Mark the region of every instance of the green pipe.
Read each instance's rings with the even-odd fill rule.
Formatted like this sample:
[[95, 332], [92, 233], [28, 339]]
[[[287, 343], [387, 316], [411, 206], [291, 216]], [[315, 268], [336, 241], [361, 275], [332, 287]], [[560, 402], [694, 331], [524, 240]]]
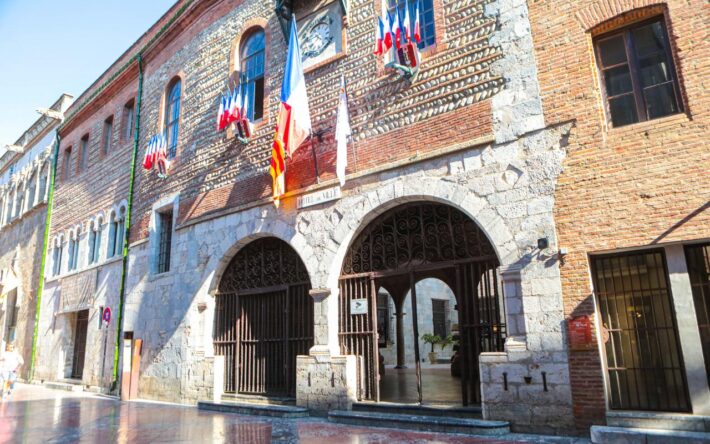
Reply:
[[139, 69], [138, 88], [136, 103], [136, 111], [133, 148], [130, 173], [130, 178], [127, 207], [124, 225], [124, 233], [122, 251], [122, 270], [119, 294], [119, 306], [116, 324], [117, 324], [117, 333], [114, 351], [113, 376], [111, 391], [116, 390], [118, 385], [118, 367], [120, 355], [121, 337], [123, 326], [123, 322], [125, 299], [125, 288], [128, 262], [129, 236], [131, 225], [131, 216], [133, 201], [137, 159], [140, 135], [140, 125], [144, 75], [142, 55], [140, 52], [136, 57]]
[[55, 181], [60, 143], [61, 139], [58, 128], [56, 131], [55, 142], [50, 180], [50, 187], [48, 195], [46, 220], [43, 241], [42, 254], [40, 266], [38, 287], [36, 301], [35, 318], [33, 330], [32, 347], [29, 372], [28, 381], [32, 381], [34, 378], [38, 333], [38, 327], [40, 316], [42, 296], [45, 278], [45, 270], [52, 209]]

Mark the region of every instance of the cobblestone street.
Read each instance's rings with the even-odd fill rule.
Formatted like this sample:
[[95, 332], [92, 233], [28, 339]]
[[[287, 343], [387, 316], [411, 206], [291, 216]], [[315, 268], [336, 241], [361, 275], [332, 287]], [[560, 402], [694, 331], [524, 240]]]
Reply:
[[172, 443], [261, 443], [276, 442], [299, 443], [482, 443], [488, 444], [518, 442], [586, 442], [578, 440], [532, 437], [528, 435], [508, 435], [496, 439], [448, 434], [434, 434], [399, 430], [344, 426], [330, 423], [321, 418], [290, 420], [199, 411], [196, 407], [148, 402], [122, 402], [112, 399], [85, 394], [49, 390], [45, 388], [18, 384], [16, 391], [0, 405], [0, 443], [153, 443], [157, 442]]

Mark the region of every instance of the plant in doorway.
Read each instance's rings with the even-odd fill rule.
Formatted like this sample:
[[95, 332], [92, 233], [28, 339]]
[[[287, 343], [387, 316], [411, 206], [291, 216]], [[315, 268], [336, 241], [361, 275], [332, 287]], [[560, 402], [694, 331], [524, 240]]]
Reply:
[[427, 333], [422, 336], [422, 340], [426, 343], [431, 345], [431, 351], [428, 355], [430, 363], [435, 364], [438, 358], [438, 353], [436, 353], [434, 348], [436, 344], [440, 344], [442, 340], [440, 336], [431, 333]]

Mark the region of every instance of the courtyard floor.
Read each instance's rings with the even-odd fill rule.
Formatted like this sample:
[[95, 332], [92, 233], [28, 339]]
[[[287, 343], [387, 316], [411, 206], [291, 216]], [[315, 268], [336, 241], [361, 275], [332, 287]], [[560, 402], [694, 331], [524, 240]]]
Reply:
[[42, 387], [19, 384], [10, 398], [0, 404], [0, 443], [223, 443], [267, 443], [271, 442], [302, 443], [477, 443], [485, 444], [523, 442], [576, 443], [590, 442], [583, 440], [512, 434], [494, 438], [415, 432], [403, 430], [349, 426], [330, 423], [325, 418], [281, 419], [203, 411], [195, 407], [151, 402], [121, 402], [112, 398], [84, 394], [50, 390]]

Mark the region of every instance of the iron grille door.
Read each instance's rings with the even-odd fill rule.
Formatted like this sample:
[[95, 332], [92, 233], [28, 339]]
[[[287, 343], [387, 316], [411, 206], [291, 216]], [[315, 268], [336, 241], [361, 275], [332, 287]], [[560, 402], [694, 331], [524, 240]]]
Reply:
[[594, 286], [603, 323], [606, 361], [609, 381], [609, 401], [611, 409], [689, 412], [687, 388], [665, 263], [665, 258], [662, 250], [647, 251], [593, 257], [591, 261]]
[[708, 381], [710, 384], [710, 244], [704, 244], [700, 245], [686, 246], [686, 256], [689, 275], [691, 282], [693, 296], [696, 314], [698, 322]]
[[72, 366], [72, 378], [80, 379], [83, 377], [83, 373], [85, 358], [89, 311], [87, 310], [77, 311], [77, 314], [74, 343], [74, 352]]
[[458, 285], [457, 298], [459, 318], [459, 347], [461, 367], [462, 401], [463, 405], [481, 402], [479, 365], [478, 361], [480, 353], [502, 351], [505, 339], [505, 325], [501, 320], [505, 318], [502, 308], [503, 306], [497, 278], [497, 263], [493, 261], [477, 261], [458, 265]]
[[[342, 355], [355, 355], [359, 357], [358, 374], [358, 399], [374, 400], [379, 402], [379, 377], [377, 331], [377, 300], [374, 279], [370, 274], [340, 278], [339, 325], [339, 338]], [[351, 314], [351, 304], [352, 300], [365, 300], [367, 304], [367, 313], [359, 314]]]

